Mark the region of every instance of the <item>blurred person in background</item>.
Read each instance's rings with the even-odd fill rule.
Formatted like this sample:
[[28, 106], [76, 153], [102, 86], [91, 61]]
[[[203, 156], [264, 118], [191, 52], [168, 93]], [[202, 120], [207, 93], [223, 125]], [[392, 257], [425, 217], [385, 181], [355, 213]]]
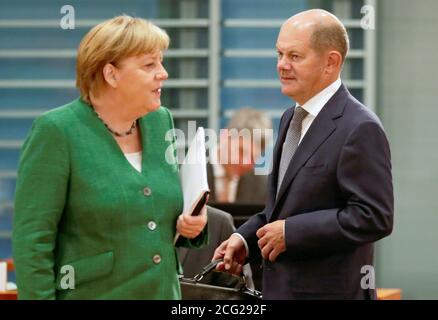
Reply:
[[[262, 111], [251, 108], [242, 108], [235, 111], [226, 128], [221, 130], [219, 143], [216, 149], [211, 151], [211, 157], [218, 161], [213, 161], [207, 167], [208, 181], [211, 192], [210, 194], [209, 203], [214, 206], [214, 203], [228, 203], [261, 204], [265, 203], [266, 194], [267, 174], [262, 174], [258, 175], [254, 173], [256, 162], [265, 151], [269, 143], [269, 138], [268, 130], [272, 130], [272, 123], [270, 118]], [[261, 135], [254, 134], [255, 130], [259, 130]]]

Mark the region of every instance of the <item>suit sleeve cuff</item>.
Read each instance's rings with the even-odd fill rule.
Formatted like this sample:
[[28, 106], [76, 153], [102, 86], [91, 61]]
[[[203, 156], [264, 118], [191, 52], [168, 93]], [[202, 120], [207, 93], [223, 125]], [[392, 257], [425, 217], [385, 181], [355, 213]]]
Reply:
[[250, 256], [249, 255], [249, 250], [247, 242], [244, 237], [240, 234], [236, 232], [232, 234], [239, 236], [243, 242], [246, 250], [246, 257]]

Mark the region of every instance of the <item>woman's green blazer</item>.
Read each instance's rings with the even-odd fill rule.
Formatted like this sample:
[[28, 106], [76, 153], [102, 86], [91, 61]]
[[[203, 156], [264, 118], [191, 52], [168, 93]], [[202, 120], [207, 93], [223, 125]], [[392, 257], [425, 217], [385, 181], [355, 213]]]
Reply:
[[[19, 166], [15, 200], [13, 235], [13, 250], [19, 299], [181, 299], [181, 293], [177, 274], [180, 267], [173, 242], [176, 230], [176, 219], [184, 207], [178, 169], [175, 159], [175, 139], [172, 133], [173, 121], [170, 113], [164, 106], [139, 119], [142, 141], [142, 173], [136, 171], [128, 161], [115, 140], [88, 104], [80, 98], [64, 106], [51, 110], [36, 119], [22, 149]], [[177, 243], [187, 247], [197, 247], [207, 243], [206, 227], [201, 235], [191, 241], [183, 238]]]

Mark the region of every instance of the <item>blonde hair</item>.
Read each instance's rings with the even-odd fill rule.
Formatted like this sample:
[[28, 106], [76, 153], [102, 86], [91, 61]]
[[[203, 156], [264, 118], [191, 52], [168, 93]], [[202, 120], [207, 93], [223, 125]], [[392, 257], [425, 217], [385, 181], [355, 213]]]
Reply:
[[142, 54], [165, 50], [168, 48], [170, 40], [166, 32], [157, 26], [144, 19], [136, 18], [126, 15], [121, 15], [105, 21], [92, 28], [84, 37], [79, 45], [77, 54], [76, 77], [76, 85], [80, 91], [81, 96], [86, 102], [90, 103], [90, 92], [97, 96], [105, 82], [102, 71], [105, 65], [109, 63], [116, 64], [125, 58]]

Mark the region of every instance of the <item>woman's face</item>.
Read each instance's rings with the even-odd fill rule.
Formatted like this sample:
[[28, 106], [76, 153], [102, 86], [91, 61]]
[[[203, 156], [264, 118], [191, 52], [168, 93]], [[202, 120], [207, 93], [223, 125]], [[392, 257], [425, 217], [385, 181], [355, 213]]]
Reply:
[[168, 74], [162, 65], [163, 55], [161, 51], [149, 54], [144, 54], [127, 58], [118, 63], [116, 68], [117, 90], [118, 95], [124, 105], [140, 116], [156, 110], [161, 106], [161, 90], [164, 81], [168, 78]]

